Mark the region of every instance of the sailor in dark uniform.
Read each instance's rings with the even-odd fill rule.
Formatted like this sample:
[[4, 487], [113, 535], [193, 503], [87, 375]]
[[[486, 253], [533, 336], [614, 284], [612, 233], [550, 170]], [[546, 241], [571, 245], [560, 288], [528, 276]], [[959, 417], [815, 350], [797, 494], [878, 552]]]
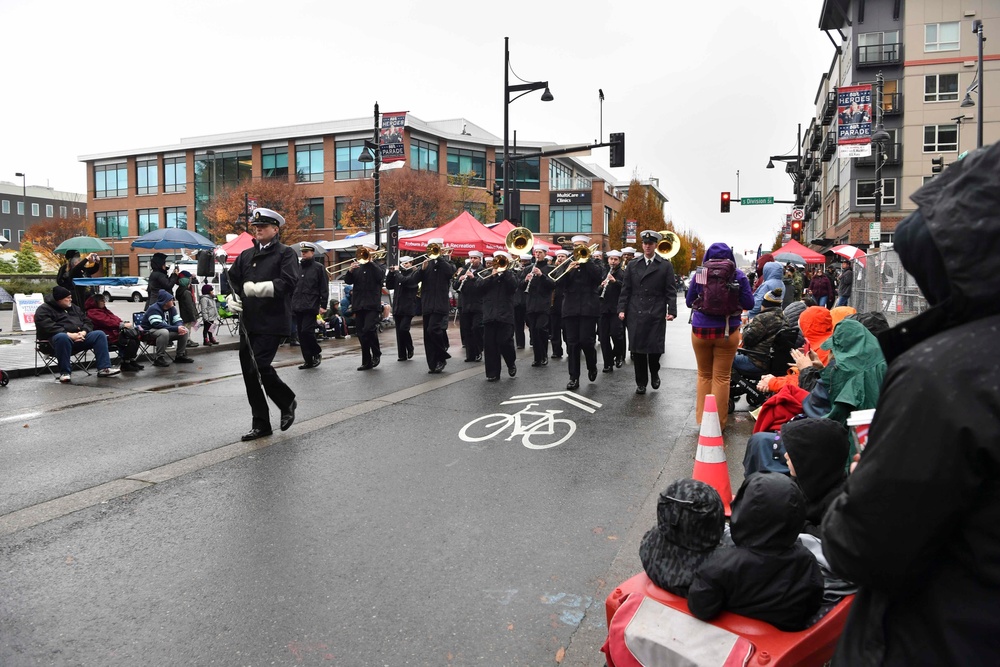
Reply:
[[617, 250], [612, 250], [605, 254], [608, 266], [599, 292], [600, 306], [600, 315], [598, 323], [598, 336], [602, 352], [604, 373], [612, 373], [615, 367], [620, 368], [623, 364], [625, 352], [624, 335], [624, 323], [618, 318], [617, 307], [624, 273], [620, 267], [621, 252]]
[[279, 241], [279, 230], [285, 221], [281, 215], [271, 209], [257, 208], [252, 216], [251, 223], [255, 238], [253, 246], [242, 252], [227, 272], [233, 293], [227, 299], [229, 308], [240, 314], [240, 364], [252, 413], [252, 429], [241, 438], [246, 441], [272, 435], [267, 397], [280, 409], [280, 430], [287, 430], [293, 423], [297, 405], [294, 392], [282, 381], [271, 364], [282, 339], [291, 335], [292, 298], [298, 278], [298, 263], [295, 251]]
[[562, 325], [566, 335], [569, 377], [568, 390], [578, 389], [581, 369], [580, 356], [583, 353], [588, 371], [588, 378], [592, 382], [597, 379], [596, 331], [599, 314], [599, 286], [603, 277], [601, 269], [598, 264], [587, 259], [577, 259], [579, 250], [585, 250], [590, 240], [587, 236], [580, 235], [572, 238], [574, 246], [574, 258], [568, 260], [570, 264], [558, 281], [564, 292], [562, 311]]
[[[385, 269], [372, 257], [352, 262], [343, 279], [346, 284], [353, 285], [351, 297], [351, 306], [355, 319], [355, 326], [361, 346], [362, 364], [356, 370], [361, 371], [373, 369], [380, 364], [381, 354], [377, 327], [382, 315], [382, 288], [385, 276]], [[378, 248], [373, 244], [361, 244], [371, 256]]]
[[392, 302], [392, 310], [395, 326], [398, 361], [407, 361], [413, 358], [414, 348], [411, 333], [411, 324], [413, 318], [419, 310], [419, 299], [417, 295], [419, 284], [415, 277], [415, 271], [412, 265], [413, 257], [409, 256], [399, 257], [400, 265], [391, 267], [385, 282], [386, 288], [393, 291]]

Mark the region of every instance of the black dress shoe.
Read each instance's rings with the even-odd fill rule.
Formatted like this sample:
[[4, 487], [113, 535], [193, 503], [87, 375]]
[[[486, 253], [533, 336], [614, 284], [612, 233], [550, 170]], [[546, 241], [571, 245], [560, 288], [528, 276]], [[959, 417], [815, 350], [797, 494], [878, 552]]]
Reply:
[[396, 360], [398, 361], [408, 361], [408, 358], [406, 357], [401, 357]]
[[508, 367], [508, 373], [511, 378], [515, 377], [517, 372], [516, 366], [512, 366], [514, 365]]
[[535, 361], [531, 363], [531, 367], [540, 367], [544, 365], [544, 363], [540, 361]]
[[355, 370], [360, 371], [370, 370], [374, 367], [371, 363], [367, 363], [360, 366]]
[[477, 362], [482, 361], [483, 355], [482, 357], [482, 353], [478, 353], [480, 354], [477, 354], [474, 360], [475, 361]]
[[304, 363], [298, 366], [298, 369], [309, 369], [314, 368], [319, 365], [313, 360]]
[[439, 373], [443, 372], [444, 368], [446, 367], [446, 363], [445, 361], [441, 361], [436, 365], [435, 370], [434, 368], [435, 373]]
[[551, 356], [552, 359], [560, 359], [564, 356], [560, 353], [559, 354], [553, 353]]
[[602, 373], [612, 373], [614, 369], [613, 366], [606, 366], [602, 368]]
[[473, 363], [477, 361], [477, 359], [473, 358], [466, 358], [464, 361], [464, 362], [469, 363]]
[[318, 354], [313, 357], [313, 362], [314, 366], [318, 366], [321, 364], [322, 360], [322, 355]]
[[642, 395], [641, 394], [646, 394], [646, 390], [645, 386], [637, 386], [636, 392], [634, 393]]
[[409, 349], [406, 354], [407, 358], [407, 359], [411, 359], [413, 357], [414, 351], [413, 349]]
[[280, 423], [280, 431], [286, 431], [292, 425], [295, 419], [295, 411], [297, 407], [297, 402], [294, 398], [288, 409], [281, 412]]
[[596, 381], [598, 374], [596, 367], [588, 369], [588, 379], [592, 382]]
[[176, 356], [173, 363], [194, 363], [194, 360], [189, 357], [185, 355], [186, 356]]
[[380, 364], [381, 355], [374, 355], [371, 364], [372, 368], [376, 367]]
[[543, 366], [547, 366], [548, 364], [548, 359], [547, 357], [542, 359], [541, 364]]
[[577, 379], [571, 379], [567, 385], [565, 389], [572, 390], [579, 388], [579, 380]]
[[625, 359], [620, 358], [615, 360], [614, 365], [616, 368], [620, 368], [623, 366], [624, 360]]
[[658, 375], [652, 375], [650, 383], [654, 390], [659, 389], [661, 383]]
[[272, 435], [272, 431], [269, 429], [265, 429], [253, 428], [241, 437], [241, 441], [250, 441], [264, 437]]
[[498, 377], [487, 377], [487, 381], [490, 382], [495, 382], [499, 381], [500, 378]]

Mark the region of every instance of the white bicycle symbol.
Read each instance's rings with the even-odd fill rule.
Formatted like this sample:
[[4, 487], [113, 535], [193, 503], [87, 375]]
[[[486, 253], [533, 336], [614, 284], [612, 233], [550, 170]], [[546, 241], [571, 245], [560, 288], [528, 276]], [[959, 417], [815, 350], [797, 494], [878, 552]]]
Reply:
[[[563, 410], [547, 410], [543, 412], [530, 411], [539, 404], [529, 403], [520, 411], [514, 414], [498, 413], [478, 417], [465, 425], [459, 433], [459, 437], [466, 442], [480, 442], [499, 435], [513, 425], [512, 433], [504, 440], [509, 441], [518, 436], [525, 447], [538, 450], [558, 446], [567, 440], [575, 433], [576, 425], [572, 420], [553, 418]], [[537, 419], [523, 419], [527, 417]]]

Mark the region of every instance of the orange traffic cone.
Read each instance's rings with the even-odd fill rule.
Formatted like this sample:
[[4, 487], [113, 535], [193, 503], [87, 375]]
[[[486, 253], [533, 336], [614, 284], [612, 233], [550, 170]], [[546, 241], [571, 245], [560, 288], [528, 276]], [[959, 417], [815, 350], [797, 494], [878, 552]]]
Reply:
[[705, 401], [697, 451], [692, 477], [713, 487], [719, 494], [723, 502], [726, 516], [731, 516], [730, 504], [733, 497], [715, 396], [710, 394], [705, 397]]

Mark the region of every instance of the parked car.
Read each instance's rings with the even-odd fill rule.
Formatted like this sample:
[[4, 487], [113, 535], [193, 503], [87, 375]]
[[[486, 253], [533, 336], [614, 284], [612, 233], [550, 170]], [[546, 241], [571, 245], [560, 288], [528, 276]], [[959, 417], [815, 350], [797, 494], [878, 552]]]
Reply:
[[138, 277], [136, 285], [124, 285], [120, 286], [112, 285], [103, 285], [98, 288], [104, 295], [108, 302], [118, 299], [124, 299], [133, 302], [143, 302], [147, 300], [148, 286], [148, 282], [146, 278]]

